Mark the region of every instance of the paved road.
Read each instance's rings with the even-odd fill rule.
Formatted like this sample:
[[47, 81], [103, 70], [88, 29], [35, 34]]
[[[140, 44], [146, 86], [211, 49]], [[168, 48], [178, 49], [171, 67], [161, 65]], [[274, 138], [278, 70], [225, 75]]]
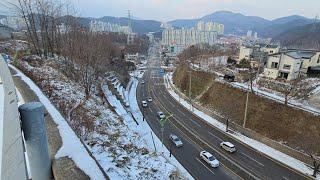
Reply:
[[[143, 78], [146, 84], [139, 84], [137, 96], [139, 102], [149, 97], [153, 97], [153, 102], [148, 104], [147, 108], [139, 107], [144, 110], [144, 114], [149, 124], [158, 137], [161, 138], [161, 127], [156, 114], [158, 111], [162, 111], [167, 115], [171, 114], [173, 115], [165, 125], [164, 138], [164, 144], [169, 149], [171, 148], [173, 154], [177, 159], [190, 173], [196, 179], [241, 179], [240, 172], [233, 172], [231, 166], [236, 166], [242, 168], [256, 178], [261, 179], [307, 179], [307, 177], [258, 152], [244, 144], [236, 140], [204, 121], [182, 106], [174, 99], [170, 95], [166, 90], [163, 78], [160, 73], [160, 64], [155, 57], [149, 63], [148, 69]], [[215, 169], [210, 167], [203, 161], [199, 157], [199, 152], [204, 149], [210, 152], [220, 160], [221, 166]], [[236, 145], [237, 152], [233, 154], [229, 154], [220, 148], [219, 145], [221, 141], [229, 141]], [[168, 138], [170, 133], [174, 133], [183, 139], [184, 145], [181, 149], [170, 145], [172, 145]]]

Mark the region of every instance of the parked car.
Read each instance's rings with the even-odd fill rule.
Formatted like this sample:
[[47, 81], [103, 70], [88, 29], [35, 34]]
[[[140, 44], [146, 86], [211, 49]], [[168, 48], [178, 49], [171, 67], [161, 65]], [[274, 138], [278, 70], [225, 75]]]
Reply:
[[150, 97], [146, 100], [148, 100], [148, 102], [152, 102], [154, 100]]
[[145, 84], [145, 81], [143, 80], [142, 79], [141, 84]]
[[232, 73], [227, 73], [224, 75], [224, 79], [230, 82], [234, 82], [235, 80], [235, 75]]
[[164, 119], [165, 117], [164, 113], [160, 111], [156, 113], [158, 114], [157, 115], [159, 119]]
[[219, 166], [219, 161], [210, 153], [206, 151], [201, 151], [200, 153], [200, 157], [212, 167], [216, 168], [217, 167]]
[[220, 147], [227, 151], [231, 153], [234, 153], [236, 150], [235, 146], [231, 143], [229, 142], [222, 142], [221, 144], [220, 142]]
[[147, 106], [147, 101], [142, 101], [142, 105], [143, 107], [147, 107], [148, 105]]
[[180, 138], [177, 136], [173, 134], [170, 134], [170, 140], [174, 143], [176, 147], [182, 147], [183, 145], [183, 144]]

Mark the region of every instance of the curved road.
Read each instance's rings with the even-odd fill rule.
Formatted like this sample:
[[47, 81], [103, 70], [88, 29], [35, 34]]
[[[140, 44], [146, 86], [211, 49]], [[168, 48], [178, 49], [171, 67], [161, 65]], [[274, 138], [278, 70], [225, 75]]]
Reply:
[[[172, 150], [172, 153], [176, 158], [189, 172], [195, 179], [238, 179], [249, 178], [243, 175], [243, 171], [251, 175], [251, 179], [309, 179], [308, 177], [286, 166], [275, 160], [270, 158], [265, 155], [260, 153], [248, 146], [236, 140], [230, 136], [206, 122], [182, 106], [168, 93], [164, 84], [164, 80], [160, 72], [160, 61], [155, 58], [151, 58], [146, 72], [143, 77], [145, 84], [139, 83], [137, 91], [137, 97], [139, 105], [150, 126], [161, 140], [161, 127], [158, 119], [156, 115], [159, 110], [163, 112], [167, 115], [173, 115], [165, 125], [164, 136], [164, 144], [167, 148]], [[214, 169], [207, 165], [204, 161], [199, 158], [199, 154], [201, 150], [206, 150], [212, 153], [220, 162], [220, 167]], [[236, 147], [238, 152], [230, 154], [221, 149], [219, 145], [222, 141], [231, 141]], [[182, 140], [184, 144], [182, 148], [176, 148], [168, 138], [171, 133], [178, 135]], [[154, 102], [148, 103], [148, 107], [144, 108], [141, 105], [141, 101], [147, 99], [147, 97], [152, 97]], [[242, 171], [238, 171], [239, 167]]]

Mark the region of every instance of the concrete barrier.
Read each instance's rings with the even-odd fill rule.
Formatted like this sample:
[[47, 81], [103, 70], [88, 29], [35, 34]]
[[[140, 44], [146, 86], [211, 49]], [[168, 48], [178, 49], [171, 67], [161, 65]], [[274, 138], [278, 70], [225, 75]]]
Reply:
[[4, 97], [0, 100], [3, 100], [3, 107], [0, 106], [1, 110], [4, 112], [0, 114], [0, 129], [0, 161], [1, 172], [0, 179], [4, 180], [9, 179], [27, 179], [26, 160], [25, 162], [23, 142], [21, 130], [18, 110], [17, 97], [16, 93], [15, 88], [11, 74], [6, 63], [0, 55], [0, 76], [2, 84], [1, 85], [3, 95], [0, 95]]

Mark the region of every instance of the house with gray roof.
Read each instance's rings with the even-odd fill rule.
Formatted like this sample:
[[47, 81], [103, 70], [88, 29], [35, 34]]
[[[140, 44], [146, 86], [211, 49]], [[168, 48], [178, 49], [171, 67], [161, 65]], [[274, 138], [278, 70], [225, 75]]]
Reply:
[[266, 66], [264, 70], [263, 75], [268, 78], [275, 79], [281, 78], [282, 79], [289, 80], [287, 81], [293, 80], [301, 76], [306, 76], [310, 70], [314, 69], [314, 67], [320, 67], [320, 51], [310, 50], [288, 50], [286, 51], [268, 55]]

